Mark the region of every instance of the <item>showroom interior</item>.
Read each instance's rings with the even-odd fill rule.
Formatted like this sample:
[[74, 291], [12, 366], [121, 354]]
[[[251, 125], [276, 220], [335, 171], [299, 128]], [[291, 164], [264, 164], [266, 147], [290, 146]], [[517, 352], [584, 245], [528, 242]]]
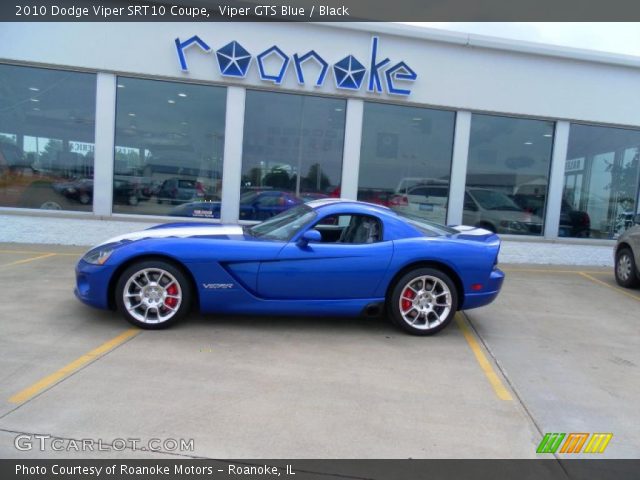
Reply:
[[635, 94], [640, 76], [640, 58], [452, 33], [391, 24], [76, 24], [10, 24], [0, 32], [0, 212], [69, 216], [160, 220], [189, 218], [228, 222], [263, 220], [303, 202], [330, 197], [358, 198], [441, 223], [478, 225], [502, 234], [544, 239], [613, 240], [633, 224], [640, 189], [640, 97]]

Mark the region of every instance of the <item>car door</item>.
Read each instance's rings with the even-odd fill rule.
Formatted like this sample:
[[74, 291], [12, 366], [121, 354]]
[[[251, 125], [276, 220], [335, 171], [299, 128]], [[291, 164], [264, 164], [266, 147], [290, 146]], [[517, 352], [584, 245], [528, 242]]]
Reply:
[[258, 292], [263, 298], [278, 299], [309, 300], [351, 299], [372, 298], [376, 289], [387, 269], [393, 253], [393, 242], [384, 240], [381, 221], [377, 218], [380, 228], [379, 240], [368, 243], [347, 243], [343, 242], [302, 244], [294, 240], [286, 244], [274, 261], [261, 263], [258, 276]]
[[629, 236], [630, 241], [635, 258], [636, 265], [639, 270], [640, 268], [640, 214], [636, 214], [636, 224], [631, 230]]

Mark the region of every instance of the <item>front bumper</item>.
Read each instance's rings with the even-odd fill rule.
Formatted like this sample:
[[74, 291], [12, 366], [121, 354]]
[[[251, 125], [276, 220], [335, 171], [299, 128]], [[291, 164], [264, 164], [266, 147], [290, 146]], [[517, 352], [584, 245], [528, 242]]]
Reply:
[[74, 291], [77, 298], [84, 303], [93, 307], [104, 309], [108, 309], [110, 307], [108, 298], [109, 284], [111, 278], [115, 267], [107, 265], [98, 265], [90, 264], [80, 259], [75, 269], [76, 277], [76, 285]]

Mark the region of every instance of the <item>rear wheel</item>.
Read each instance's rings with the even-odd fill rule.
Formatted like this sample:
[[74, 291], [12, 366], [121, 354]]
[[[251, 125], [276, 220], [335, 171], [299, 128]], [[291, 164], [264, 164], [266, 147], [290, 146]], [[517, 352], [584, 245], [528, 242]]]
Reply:
[[618, 284], [626, 288], [632, 288], [637, 286], [640, 284], [640, 280], [638, 277], [638, 272], [633, 253], [630, 248], [621, 248], [616, 254], [615, 277]]
[[116, 304], [122, 315], [133, 325], [146, 329], [159, 329], [168, 327], [177, 321], [188, 312], [191, 302], [191, 284], [183, 272], [171, 263], [159, 260], [149, 260], [137, 263], [126, 269], [119, 278], [116, 288]]
[[397, 281], [393, 289], [388, 307], [390, 317], [395, 324], [409, 333], [416, 335], [431, 335], [445, 328], [451, 321], [455, 314], [458, 302], [456, 287], [453, 282], [446, 274], [439, 270], [431, 268], [418, 268], [407, 273]]

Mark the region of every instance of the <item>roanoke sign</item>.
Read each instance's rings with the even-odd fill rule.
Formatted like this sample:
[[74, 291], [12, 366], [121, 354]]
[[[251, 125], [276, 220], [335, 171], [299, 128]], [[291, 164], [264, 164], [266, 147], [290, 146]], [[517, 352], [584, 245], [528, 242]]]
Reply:
[[[315, 49], [290, 55], [274, 45], [255, 55], [248, 51], [238, 41], [232, 41], [216, 50], [215, 56], [221, 75], [225, 77], [245, 78], [252, 67], [254, 58], [259, 77], [262, 81], [280, 85], [283, 81], [288, 70], [293, 70], [299, 85], [312, 84], [317, 87], [323, 86], [327, 77], [332, 74], [336, 88], [345, 90], [358, 91], [364, 87], [367, 92], [379, 94], [384, 93], [407, 96], [411, 93], [410, 86], [417, 78], [417, 74], [403, 61], [394, 63], [388, 58], [384, 58], [378, 54], [379, 39], [375, 35], [371, 40], [370, 56], [365, 63], [351, 54], [344, 56], [331, 65]], [[183, 41], [179, 37], [174, 40], [180, 68], [184, 73], [188, 71], [187, 53], [190, 49], [212, 54], [213, 49], [198, 36], [195, 35]], [[317, 64], [315, 69], [308, 68], [310, 64]]]

